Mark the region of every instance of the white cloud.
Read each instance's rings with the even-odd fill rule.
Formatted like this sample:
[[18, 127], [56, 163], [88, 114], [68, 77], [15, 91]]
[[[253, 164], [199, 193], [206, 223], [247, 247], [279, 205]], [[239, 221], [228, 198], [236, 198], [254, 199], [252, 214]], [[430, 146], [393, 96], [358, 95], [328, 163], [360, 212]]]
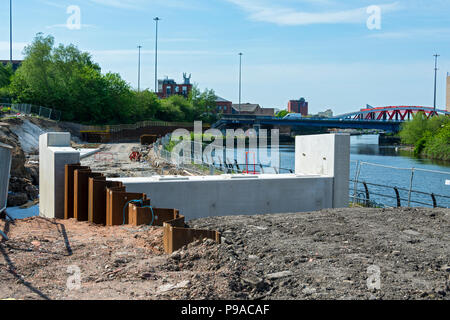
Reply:
[[[279, 6], [271, 4], [264, 4], [260, 1], [254, 0], [225, 0], [238, 6], [249, 13], [249, 18], [254, 21], [267, 22], [282, 25], [294, 26], [299, 25], [322, 24], [355, 23], [365, 22], [368, 18], [367, 7], [353, 9], [324, 12], [306, 12], [297, 10], [292, 8]], [[391, 12], [399, 9], [400, 5], [396, 2], [394, 3], [379, 5], [383, 13]]]
[[389, 32], [373, 33], [368, 35], [367, 38], [388, 40], [407, 39], [428, 38], [426, 39], [436, 38], [440, 39], [450, 36], [450, 28], [442, 28], [440, 29], [412, 29], [397, 31]]

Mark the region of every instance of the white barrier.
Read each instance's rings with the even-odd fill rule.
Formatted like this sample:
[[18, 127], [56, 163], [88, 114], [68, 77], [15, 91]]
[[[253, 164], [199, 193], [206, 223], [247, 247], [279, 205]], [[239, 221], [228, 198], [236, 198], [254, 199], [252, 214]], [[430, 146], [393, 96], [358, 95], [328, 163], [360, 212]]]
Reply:
[[40, 136], [39, 141], [39, 157], [40, 203], [39, 210], [42, 217], [64, 219], [65, 165], [68, 164], [80, 163], [80, 152], [71, 148], [70, 133], [47, 133]]
[[7, 207], [8, 189], [10, 177], [11, 164], [12, 158], [12, 153], [13, 147], [5, 144], [0, 143], [0, 213], [4, 211]]

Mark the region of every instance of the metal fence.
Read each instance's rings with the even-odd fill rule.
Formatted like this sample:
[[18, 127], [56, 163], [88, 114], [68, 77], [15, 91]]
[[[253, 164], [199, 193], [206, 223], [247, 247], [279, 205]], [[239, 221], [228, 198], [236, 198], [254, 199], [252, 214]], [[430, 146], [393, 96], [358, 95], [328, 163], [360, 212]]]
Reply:
[[[423, 206], [437, 208], [450, 208], [450, 196], [435, 192], [426, 192], [426, 187], [422, 186], [422, 190], [418, 190], [419, 186], [415, 185], [418, 176], [423, 175], [427, 175], [422, 179], [431, 179], [431, 175], [439, 175], [439, 178], [434, 177], [434, 181], [444, 187], [446, 179], [450, 178], [450, 172], [417, 168], [401, 168], [360, 161], [352, 161], [356, 166], [355, 171], [355, 175], [350, 181], [350, 195], [353, 202], [371, 207], [400, 207]], [[390, 169], [403, 172], [410, 171], [409, 175], [402, 175], [409, 180], [403, 183], [401, 188], [393, 182], [389, 183], [377, 183], [369, 182], [367, 178], [362, 178], [361, 173], [364, 167], [374, 167], [384, 169]], [[386, 180], [393, 180], [393, 176], [385, 172]]]
[[61, 111], [53, 109], [35, 105], [29, 104], [14, 104], [4, 103], [0, 105], [0, 111], [11, 114], [15, 114], [19, 113], [24, 114], [36, 116], [53, 120], [60, 121], [62, 115]]

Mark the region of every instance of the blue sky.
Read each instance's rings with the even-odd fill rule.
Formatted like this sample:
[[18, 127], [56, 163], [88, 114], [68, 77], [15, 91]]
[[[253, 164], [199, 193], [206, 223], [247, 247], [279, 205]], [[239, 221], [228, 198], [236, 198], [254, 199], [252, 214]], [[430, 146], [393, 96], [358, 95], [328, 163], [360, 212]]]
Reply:
[[[243, 102], [258, 103], [265, 107], [286, 108], [288, 100], [304, 97], [310, 102], [310, 112], [315, 113], [331, 107], [336, 113], [354, 111], [368, 104], [375, 106], [400, 105], [418, 105], [433, 106], [434, 52], [440, 53], [438, 80], [438, 107], [445, 110], [445, 77], [450, 68], [450, 0], [276, 0], [28, 0], [14, 0], [14, 58], [21, 58], [22, 49], [39, 32], [53, 35], [57, 43], [74, 44], [84, 51], [89, 51], [105, 71], [119, 72], [132, 86], [137, 87], [137, 44], [143, 45], [141, 87], [154, 88], [154, 42], [155, 28], [153, 17], [161, 17], [159, 37], [159, 78], [167, 76], [181, 82], [183, 72], [192, 73], [192, 80], [202, 88], [213, 88], [218, 95], [234, 102], [238, 101], [239, 52], [243, 52]], [[6, 60], [9, 56], [9, 1], [2, 0], [0, 4], [0, 57]], [[70, 15], [66, 11], [71, 4], [81, 8], [81, 30], [70, 30], [65, 25]], [[381, 29], [369, 29], [366, 22], [372, 14], [367, 14], [367, 8], [374, 5], [381, 9]]]

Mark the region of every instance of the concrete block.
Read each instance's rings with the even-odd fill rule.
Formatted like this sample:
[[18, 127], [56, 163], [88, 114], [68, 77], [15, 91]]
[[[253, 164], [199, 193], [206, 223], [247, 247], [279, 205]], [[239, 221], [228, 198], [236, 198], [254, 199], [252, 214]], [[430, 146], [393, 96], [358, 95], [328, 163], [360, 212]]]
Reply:
[[75, 164], [80, 162], [80, 152], [72, 148], [70, 144], [70, 133], [45, 133], [39, 137], [39, 161], [40, 165], [39, 170], [40, 188], [40, 215], [44, 217], [51, 218], [64, 219], [65, 167], [66, 164]]
[[0, 213], [6, 209], [7, 203], [8, 193], [8, 189], [10, 177], [11, 164], [12, 158], [12, 152], [13, 148], [8, 145], [0, 143]]
[[324, 134], [324, 135], [296, 136], [295, 159], [295, 174], [303, 175], [319, 174], [318, 175], [333, 177], [333, 208], [337, 208], [348, 207], [349, 203], [349, 182], [350, 160], [350, 135], [346, 134]]
[[184, 215], [188, 220], [212, 216], [245, 215], [300, 212], [314, 211], [332, 207], [333, 195], [333, 178], [316, 175], [304, 176], [298, 176], [294, 174], [278, 175], [268, 175], [255, 176], [241, 175], [231, 175], [196, 177], [161, 177], [135, 178], [115, 178], [110, 180], [121, 181], [126, 188], [127, 192], [144, 193], [152, 200], [152, 206], [160, 208], [174, 208], [180, 210], [180, 214]]

